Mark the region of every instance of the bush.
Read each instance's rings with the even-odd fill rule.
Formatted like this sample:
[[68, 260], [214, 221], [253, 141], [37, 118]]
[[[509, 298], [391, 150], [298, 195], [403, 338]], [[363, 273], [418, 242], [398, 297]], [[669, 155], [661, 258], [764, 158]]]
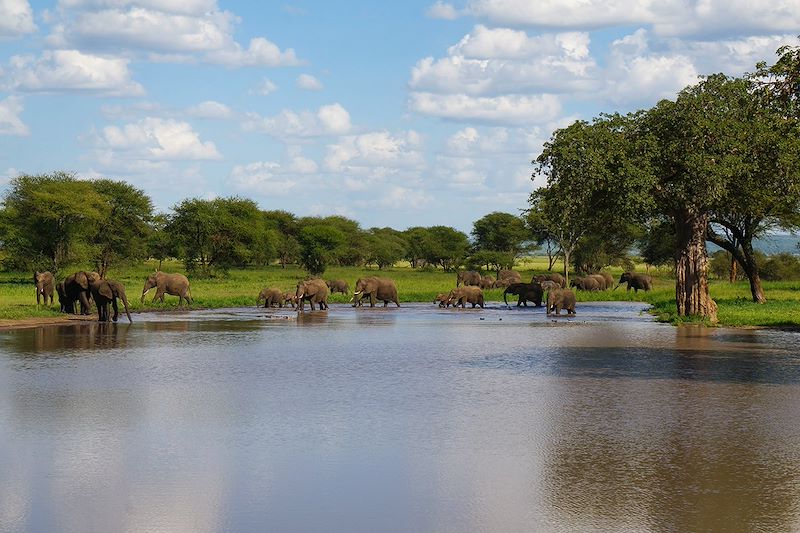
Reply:
[[781, 253], [769, 257], [763, 262], [760, 268], [760, 274], [763, 279], [771, 281], [788, 280], [796, 280], [800, 279], [800, 258], [790, 253]]

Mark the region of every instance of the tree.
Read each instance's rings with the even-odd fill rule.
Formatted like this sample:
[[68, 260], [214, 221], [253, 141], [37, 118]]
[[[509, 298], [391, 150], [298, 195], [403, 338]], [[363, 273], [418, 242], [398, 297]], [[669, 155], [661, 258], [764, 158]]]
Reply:
[[751, 76], [768, 101], [784, 109], [787, 116], [800, 117], [800, 46], [793, 46], [787, 45], [779, 48], [776, 53], [780, 56], [774, 65], [769, 66], [766, 62], [760, 62], [756, 65], [757, 69]]
[[254, 201], [233, 197], [210, 200], [193, 199], [185, 200], [173, 208], [174, 213], [167, 230], [174, 236], [179, 245], [179, 251], [189, 271], [199, 269], [207, 275], [215, 268], [224, 272], [234, 266], [244, 267], [253, 264], [265, 264], [275, 256], [275, 250], [261, 213]]
[[346, 241], [345, 235], [337, 228], [322, 223], [312, 224], [305, 223], [298, 236], [300, 247], [300, 258], [301, 264], [310, 275], [319, 276], [323, 274], [331, 260], [335, 259], [336, 252]]
[[[498, 212], [493, 212], [477, 220], [473, 224], [472, 236], [475, 251], [488, 252], [492, 253], [493, 263], [513, 264], [517, 257], [522, 253], [531, 248], [530, 236], [523, 221], [520, 217], [508, 213]], [[488, 258], [489, 254], [483, 257]], [[503, 267], [498, 267], [498, 271]]]
[[365, 237], [367, 253], [366, 254], [366, 262], [377, 264], [379, 269], [390, 267], [403, 258], [406, 253], [407, 243], [402, 232], [401, 232], [388, 227], [384, 228], [371, 228], [367, 233]]
[[661, 266], [668, 264], [673, 263], [676, 246], [674, 228], [674, 224], [669, 218], [656, 216], [649, 220], [645, 225], [643, 234], [637, 240], [638, 247], [642, 258], [646, 265]]
[[551, 234], [543, 218], [543, 212], [533, 209], [527, 209], [523, 211], [523, 215], [526, 227], [532, 240], [538, 248], [543, 248], [548, 258], [548, 271], [552, 271], [554, 265], [557, 258], [561, 256], [562, 252], [553, 234]]
[[109, 209], [108, 216], [98, 222], [92, 241], [95, 248], [94, 259], [97, 271], [104, 279], [112, 262], [121, 259], [140, 259], [145, 257], [147, 250], [147, 239], [150, 228], [149, 223], [152, 218], [152, 203], [149, 197], [142, 191], [125, 182], [102, 179], [93, 182], [94, 189], [104, 197]]
[[300, 249], [300, 245], [297, 239], [300, 227], [297, 217], [290, 212], [279, 210], [265, 211], [263, 214], [268, 229], [271, 233], [272, 237], [281, 267], [285, 269], [286, 265], [299, 260]]
[[3, 201], [3, 215], [6, 231], [3, 246], [7, 255], [6, 263], [12, 263], [15, 267], [50, 269], [55, 275], [69, 262], [84, 260], [88, 255], [91, 237], [95, 235], [99, 223], [109, 218], [110, 211], [107, 198], [98, 192], [91, 182], [78, 180], [72, 175], [64, 172], [56, 172], [52, 174], [30, 175], [21, 175], [13, 179]]
[[652, 207], [650, 197], [643, 193], [650, 185], [652, 177], [640, 159], [640, 145], [629, 136], [630, 118], [617, 115], [605, 115], [589, 123], [580, 120], [567, 127], [556, 131], [545, 145], [542, 154], [533, 162], [538, 172], [547, 176], [547, 186], [533, 192], [529, 200], [531, 207], [528, 218], [536, 221], [559, 246], [564, 259], [564, 277], [569, 281], [568, 269], [572, 255], [583, 238], [593, 232], [606, 232], [632, 222], [642, 220]]
[[169, 222], [169, 217], [165, 214], [157, 214], [152, 217], [147, 239], [147, 256], [159, 260], [158, 270], [161, 270], [162, 262], [165, 258], [177, 256], [176, 248], [172, 237], [167, 230]]
[[446, 271], [451, 271], [457, 269], [463, 262], [467, 254], [469, 247], [469, 241], [467, 235], [451, 227], [443, 226], [435, 226], [427, 228], [428, 236], [425, 240], [426, 250], [426, 254], [425, 259], [427, 263], [441, 266]]

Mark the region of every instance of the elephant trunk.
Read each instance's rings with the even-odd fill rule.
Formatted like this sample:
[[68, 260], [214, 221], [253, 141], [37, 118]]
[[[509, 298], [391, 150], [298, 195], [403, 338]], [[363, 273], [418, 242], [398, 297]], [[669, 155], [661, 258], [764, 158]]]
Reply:
[[131, 315], [129, 311], [129, 307], [128, 302], [126, 296], [124, 292], [120, 292], [120, 299], [122, 300], [123, 304], [129, 323], [132, 323], [132, 320]]
[[508, 290], [506, 289], [503, 294], [504, 302], [507, 307], [509, 307], [508, 303], [507, 302], [507, 296]]
[[615, 289], [612, 289], [612, 292], [616, 290], [621, 284], [622, 283], [618, 284], [613, 288]]

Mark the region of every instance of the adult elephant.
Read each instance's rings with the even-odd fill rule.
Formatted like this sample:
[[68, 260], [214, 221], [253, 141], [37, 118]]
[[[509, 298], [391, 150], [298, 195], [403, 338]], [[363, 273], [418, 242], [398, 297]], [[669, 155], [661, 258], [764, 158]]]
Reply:
[[329, 287], [330, 294], [337, 292], [347, 295], [349, 291], [349, 284], [344, 280], [327, 280], [325, 284]]
[[36, 289], [36, 294], [37, 306], [40, 305], [40, 299], [44, 297], [44, 304], [48, 306], [48, 297], [51, 305], [53, 304], [55, 281], [53, 274], [48, 271], [42, 272], [34, 271], [34, 281]]
[[91, 307], [89, 299], [91, 298], [90, 287], [91, 283], [100, 280], [100, 275], [95, 272], [78, 271], [67, 277], [63, 283], [63, 289], [65, 301], [62, 302], [65, 313], [76, 313], [75, 302], [80, 301], [80, 315], [89, 315]]
[[482, 289], [480, 287], [470, 286], [464, 286], [451, 290], [447, 299], [447, 305], [453, 305], [456, 309], [460, 304], [462, 308], [466, 308], [466, 303], [470, 303], [474, 309], [478, 305], [482, 308], [484, 308], [484, 297]]
[[614, 286], [614, 280], [611, 274], [607, 272], [601, 271], [596, 274], [600, 276], [605, 280], [605, 285], [607, 290], [608, 289]]
[[471, 286], [479, 286], [481, 282], [482, 278], [481, 274], [479, 272], [472, 270], [468, 271], [458, 271], [457, 276], [457, 281], [456, 286], [459, 287], [460, 285]]
[[550, 273], [544, 274], [534, 275], [530, 283], [540, 282], [551, 281], [557, 284], [563, 289], [566, 285], [566, 281], [564, 277], [560, 274], [556, 273]]
[[298, 282], [295, 295], [297, 298], [299, 311], [303, 311], [305, 301], [308, 300], [312, 311], [315, 310], [315, 303], [319, 305], [319, 310], [324, 310], [328, 309], [327, 299], [329, 292], [326, 283], [320, 279], [312, 279]]
[[[107, 280], [98, 279], [90, 283], [90, 291], [98, 310], [99, 322], [108, 322], [110, 318], [116, 323], [119, 315], [117, 301], [118, 297], [122, 302], [129, 322], [132, 323], [132, 319], [129, 311], [129, 307], [124, 287], [119, 281], [105, 279]], [[109, 317], [108, 306], [110, 302], [114, 312], [113, 317]]]
[[518, 299], [517, 306], [527, 306], [527, 301], [531, 301], [534, 302], [536, 307], [542, 307], [542, 302], [543, 292], [541, 284], [537, 283], [513, 283], [507, 286], [503, 293], [503, 298], [507, 307], [507, 294], [518, 295]]
[[185, 299], [188, 306], [193, 302], [191, 295], [189, 281], [183, 274], [177, 273], [167, 273], [159, 271], [155, 271], [149, 275], [145, 282], [140, 301], [144, 302], [146, 293], [153, 288], [157, 289], [151, 303], [158, 299], [163, 303], [165, 294], [174, 295], [179, 296], [179, 305], [180, 307]]
[[269, 308], [276, 305], [283, 308], [284, 298], [283, 292], [279, 288], [273, 287], [268, 288], [264, 288], [259, 294], [257, 298], [256, 304], [258, 307], [263, 299], [265, 308]]
[[490, 289], [494, 287], [496, 282], [495, 277], [488, 275], [482, 277], [479, 285], [481, 289], [485, 290], [486, 289]]
[[579, 277], [573, 278], [570, 282], [570, 287], [574, 287], [580, 290], [585, 291], [598, 291], [603, 290], [604, 282], [601, 277], [599, 281], [596, 277], [589, 276]]
[[382, 300], [385, 308], [391, 300], [398, 307], [400, 307], [396, 285], [392, 279], [372, 276], [371, 277], [359, 278], [356, 282], [354, 293], [353, 307], [360, 306], [363, 299], [370, 297], [370, 306], [373, 308], [378, 300]]
[[627, 282], [627, 292], [632, 288], [638, 293], [639, 288], [645, 291], [648, 291], [652, 289], [652, 279], [650, 276], [643, 274], [639, 274], [628, 271], [622, 274], [617, 285], [614, 289], [615, 290], [623, 283]]
[[497, 278], [498, 282], [503, 281], [506, 287], [513, 283], [521, 283], [521, 276], [518, 272], [511, 270], [499, 270]]
[[547, 303], [547, 316], [554, 314], [559, 316], [562, 309], [566, 309], [569, 315], [575, 315], [576, 298], [574, 292], [568, 289], [556, 289], [548, 292]]

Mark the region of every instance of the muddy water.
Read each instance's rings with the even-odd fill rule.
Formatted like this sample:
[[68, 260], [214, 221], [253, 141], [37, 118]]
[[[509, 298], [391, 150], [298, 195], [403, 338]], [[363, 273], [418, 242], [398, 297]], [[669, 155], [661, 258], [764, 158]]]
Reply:
[[613, 531], [800, 531], [800, 335], [792, 332], [682, 329], [653, 323], [636, 304], [584, 304], [575, 319], [550, 320], [539, 310], [439, 310], [425, 304], [375, 310], [331, 306], [329, 313], [295, 313], [249, 309], [134, 316], [136, 323], [102, 326], [94, 323], [0, 332], [0, 531], [440, 531], [444, 532]]

